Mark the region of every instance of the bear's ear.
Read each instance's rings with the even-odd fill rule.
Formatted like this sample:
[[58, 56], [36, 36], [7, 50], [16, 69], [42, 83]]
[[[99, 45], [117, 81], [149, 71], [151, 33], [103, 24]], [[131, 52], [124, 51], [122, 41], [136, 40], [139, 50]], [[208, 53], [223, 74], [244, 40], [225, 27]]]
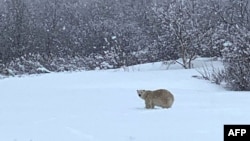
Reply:
[[141, 90], [137, 90], [137, 93], [141, 92], [139, 91]]

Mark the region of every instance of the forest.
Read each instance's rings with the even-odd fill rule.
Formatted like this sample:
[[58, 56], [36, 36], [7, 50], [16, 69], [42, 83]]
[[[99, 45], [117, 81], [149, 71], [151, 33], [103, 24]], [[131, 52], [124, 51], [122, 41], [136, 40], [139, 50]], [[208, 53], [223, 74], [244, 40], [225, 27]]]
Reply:
[[[250, 90], [250, 4], [249, 0], [0, 0], [0, 74], [5, 75], [15, 75], [82, 70], [113, 69], [138, 64], [161, 61], [168, 61], [172, 60], [182, 65], [186, 69], [192, 68], [192, 61], [198, 57], [218, 57], [223, 59], [224, 70], [216, 72], [215, 76], [220, 78], [219, 83], [224, 81], [234, 90]], [[175, 61], [180, 58], [182, 61]]]

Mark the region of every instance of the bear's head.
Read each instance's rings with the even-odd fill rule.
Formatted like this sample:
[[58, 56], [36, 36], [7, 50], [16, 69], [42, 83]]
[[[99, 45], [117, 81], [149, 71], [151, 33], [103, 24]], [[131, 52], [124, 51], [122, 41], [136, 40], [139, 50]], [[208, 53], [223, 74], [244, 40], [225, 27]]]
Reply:
[[140, 98], [145, 99], [146, 94], [146, 90], [137, 90], [137, 93]]

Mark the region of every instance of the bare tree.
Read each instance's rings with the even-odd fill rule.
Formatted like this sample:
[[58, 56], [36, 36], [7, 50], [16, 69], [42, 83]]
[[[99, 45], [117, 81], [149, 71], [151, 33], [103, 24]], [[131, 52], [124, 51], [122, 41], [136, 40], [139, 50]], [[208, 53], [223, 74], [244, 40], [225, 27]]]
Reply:
[[161, 22], [165, 29], [165, 35], [167, 38], [169, 46], [174, 46], [178, 53], [180, 58], [182, 59], [182, 62], [176, 62], [181, 64], [186, 69], [192, 67], [192, 62], [196, 57], [199, 53], [200, 48], [207, 46], [208, 42], [208, 37], [213, 33], [214, 25], [210, 24], [211, 22], [208, 17], [210, 13], [209, 9], [203, 6], [203, 3], [197, 0], [186, 1], [180, 0], [172, 0], [167, 3], [161, 7], [156, 11], [158, 15], [161, 20]]

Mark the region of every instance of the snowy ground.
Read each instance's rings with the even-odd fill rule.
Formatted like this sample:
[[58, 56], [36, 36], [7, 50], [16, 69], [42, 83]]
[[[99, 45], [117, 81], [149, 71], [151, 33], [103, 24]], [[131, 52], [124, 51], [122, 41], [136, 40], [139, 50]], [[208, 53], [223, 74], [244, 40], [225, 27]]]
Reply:
[[[249, 105], [250, 92], [231, 92], [207, 81], [197, 79], [190, 76], [200, 74], [194, 69], [188, 70], [178, 69], [176, 65], [168, 70], [163, 69], [160, 63], [140, 65], [120, 70], [77, 72], [73, 73], [54, 73], [36, 76], [16, 77], [8, 78], [0, 80], [0, 141], [223, 141], [223, 124], [250, 124], [250, 119]], [[144, 109], [144, 102], [136, 95], [136, 89], [157, 89], [159, 88], [165, 88], [171, 91], [175, 97], [175, 103], [171, 109], [163, 109], [159, 108], [151, 110]]]

